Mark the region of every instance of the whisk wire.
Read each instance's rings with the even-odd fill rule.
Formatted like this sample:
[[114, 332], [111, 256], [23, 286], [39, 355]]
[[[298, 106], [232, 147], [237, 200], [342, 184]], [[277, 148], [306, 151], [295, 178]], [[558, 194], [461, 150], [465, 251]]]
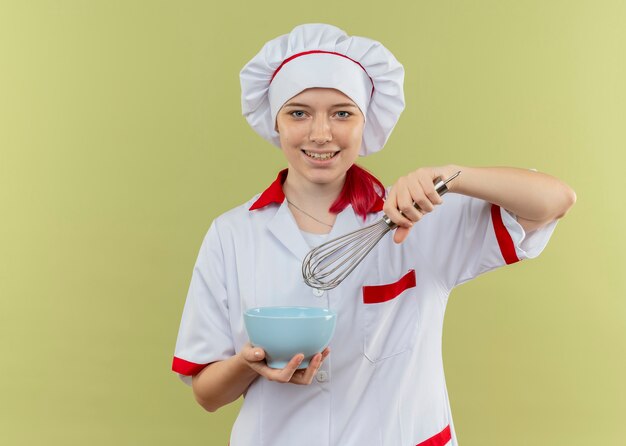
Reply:
[[[309, 285], [319, 289], [331, 289], [337, 286], [343, 279], [349, 275], [385, 234], [392, 229], [383, 219], [369, 226], [352, 232], [319, 246], [317, 251], [313, 250], [308, 254], [303, 263], [303, 276]], [[345, 265], [349, 265], [346, 269], [342, 270]]]

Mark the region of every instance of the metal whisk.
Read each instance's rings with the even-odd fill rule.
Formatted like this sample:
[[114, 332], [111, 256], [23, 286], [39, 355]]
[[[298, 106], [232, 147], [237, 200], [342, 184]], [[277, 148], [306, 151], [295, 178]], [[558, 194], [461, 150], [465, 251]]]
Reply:
[[[302, 273], [305, 283], [311, 287], [323, 290], [329, 290], [335, 288], [351, 273], [382, 238], [385, 234], [398, 227], [385, 214], [380, 221], [361, 229], [353, 231], [337, 238], [330, 240], [311, 250], [303, 260]], [[448, 190], [446, 184], [460, 175], [460, 171], [445, 180], [440, 180], [435, 183], [435, 189], [440, 196], [445, 194]], [[413, 203], [414, 207], [419, 210], [417, 204]]]

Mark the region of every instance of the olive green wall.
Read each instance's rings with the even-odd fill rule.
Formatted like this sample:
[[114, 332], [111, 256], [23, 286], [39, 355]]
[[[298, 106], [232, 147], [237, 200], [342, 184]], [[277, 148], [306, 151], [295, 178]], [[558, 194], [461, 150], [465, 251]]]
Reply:
[[0, 1], [0, 399], [1, 444], [14, 445], [226, 445], [237, 404], [210, 415], [196, 405], [189, 390], [169, 371], [180, 315], [197, 250], [212, 218], [263, 190], [284, 163], [279, 152], [251, 131], [240, 114], [238, 71], [266, 41], [305, 22], [327, 22], [383, 42], [405, 66], [407, 108], [385, 150], [362, 162], [388, 184], [414, 167], [449, 163], [530, 167], [554, 174], [575, 187], [578, 204], [559, 226], [545, 253], [539, 258], [496, 271], [459, 288], [451, 296], [444, 337], [446, 371], [459, 439], [463, 446], [626, 444], [626, 295], [624, 172], [626, 138], [626, 5], [623, 1], [503, 0], [256, 2], [164, 1]]

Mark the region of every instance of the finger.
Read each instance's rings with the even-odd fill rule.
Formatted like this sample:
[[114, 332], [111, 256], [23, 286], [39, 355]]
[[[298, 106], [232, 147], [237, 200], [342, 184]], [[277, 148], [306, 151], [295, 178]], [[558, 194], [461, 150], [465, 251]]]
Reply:
[[327, 347], [323, 350], [322, 355], [322, 363], [330, 353], [330, 347]]
[[389, 218], [394, 223], [399, 226], [406, 227], [412, 227], [412, 222], [401, 214], [402, 213], [398, 210], [397, 199], [397, 193], [395, 185], [390, 192], [387, 198], [383, 207], [383, 211]]
[[271, 376], [269, 379], [280, 382], [285, 383], [289, 382], [298, 369], [298, 368], [304, 359], [304, 354], [296, 354], [283, 369], [272, 369]]
[[[437, 192], [435, 188], [435, 184], [432, 180], [428, 179], [422, 179], [421, 184], [423, 192], [428, 200], [431, 204], [431, 208], [428, 212], [432, 211], [435, 207], [432, 205], [437, 205], [442, 203], [442, 198]], [[436, 182], [439, 179], [435, 179]]]
[[316, 374], [322, 362], [322, 353], [318, 353], [312, 357], [309, 363], [309, 366], [304, 370], [300, 370], [293, 376], [292, 381], [293, 383], [298, 384], [307, 385], [311, 383], [315, 374]]
[[419, 187], [414, 187], [412, 183], [411, 186], [418, 191], [415, 192], [415, 194], [408, 183], [406, 186], [401, 189], [397, 190], [397, 208], [401, 211], [402, 215], [408, 219], [413, 222], [417, 222], [422, 217], [422, 213], [414, 206], [415, 197], [412, 195], [416, 195], [421, 198], [423, 195], [419, 193]]
[[265, 360], [265, 351], [262, 349], [257, 347], [253, 347], [249, 344], [247, 344], [242, 351], [242, 354], [245, 360], [249, 362], [257, 362]]
[[408, 228], [412, 227], [413, 223], [412, 221], [402, 215], [402, 213], [396, 208], [385, 212], [389, 219], [399, 227]]
[[419, 169], [419, 170], [408, 175], [408, 179], [407, 186], [414, 206], [423, 214], [430, 212], [433, 208], [432, 204], [428, 198], [422, 183], [430, 181], [431, 174], [427, 171], [423, 169]]
[[417, 180], [410, 183], [409, 186], [410, 195], [413, 202], [418, 208], [422, 215], [426, 213], [431, 212], [434, 208], [433, 204], [428, 197], [420, 181]]
[[408, 236], [410, 232], [410, 228], [408, 228], [398, 227], [394, 233], [393, 239], [395, 243], [399, 244], [403, 242]]

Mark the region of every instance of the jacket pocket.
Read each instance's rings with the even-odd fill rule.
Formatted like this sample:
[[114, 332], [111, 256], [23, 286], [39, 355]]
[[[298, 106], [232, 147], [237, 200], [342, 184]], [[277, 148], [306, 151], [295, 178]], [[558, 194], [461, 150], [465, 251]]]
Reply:
[[364, 286], [362, 290], [363, 300], [364, 354], [371, 362], [377, 362], [404, 352], [411, 348], [418, 326], [418, 305], [416, 293], [416, 284], [415, 271], [411, 270], [397, 281], [385, 284]]
[[410, 270], [409, 272], [396, 282], [382, 285], [364, 286], [363, 289], [363, 302], [366, 304], [372, 304], [385, 302], [395, 298], [404, 291], [408, 289], [416, 286], [415, 270]]

